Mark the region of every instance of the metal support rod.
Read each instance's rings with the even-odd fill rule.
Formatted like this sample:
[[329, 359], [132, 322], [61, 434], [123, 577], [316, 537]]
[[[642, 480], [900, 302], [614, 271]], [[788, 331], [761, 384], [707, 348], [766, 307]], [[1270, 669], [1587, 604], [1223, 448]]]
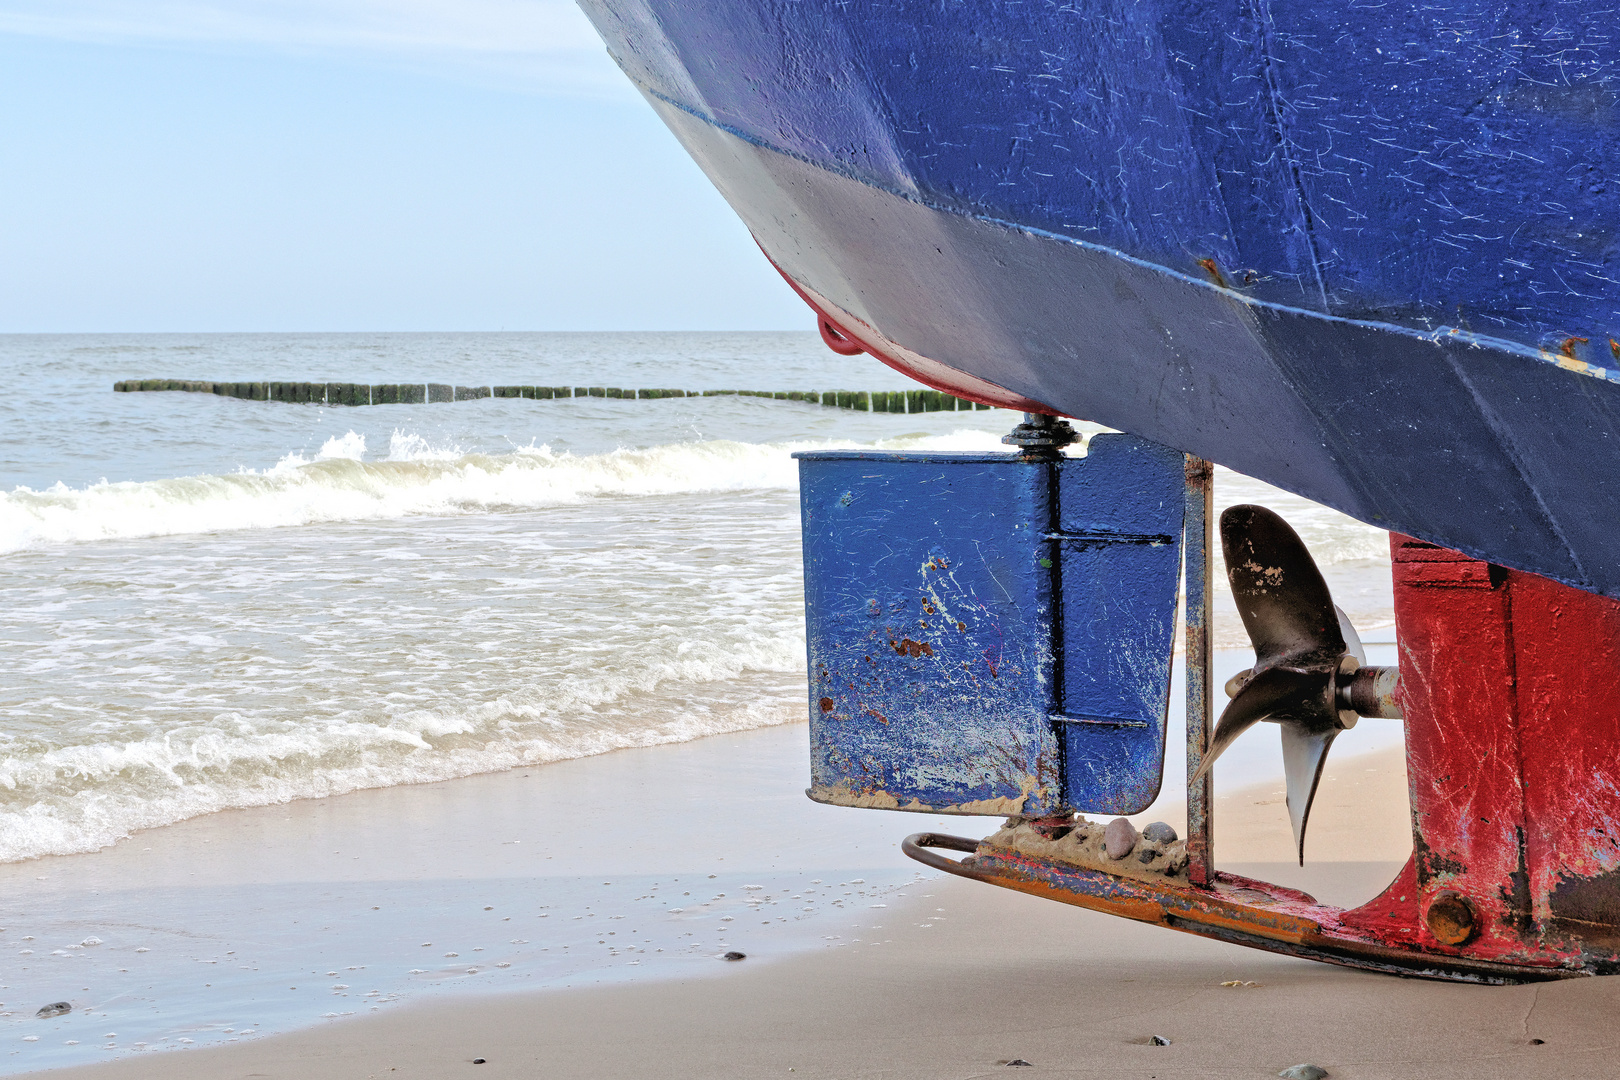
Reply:
[[[1185, 470], [1184, 578], [1185, 584], [1186, 758], [1187, 777], [1192, 777], [1201, 764], [1211, 735], [1211, 708], [1213, 685], [1210, 585], [1213, 563], [1213, 463], [1187, 454]], [[1197, 783], [1186, 786], [1188, 878], [1193, 885], [1208, 886], [1215, 876], [1213, 845], [1213, 769]]]

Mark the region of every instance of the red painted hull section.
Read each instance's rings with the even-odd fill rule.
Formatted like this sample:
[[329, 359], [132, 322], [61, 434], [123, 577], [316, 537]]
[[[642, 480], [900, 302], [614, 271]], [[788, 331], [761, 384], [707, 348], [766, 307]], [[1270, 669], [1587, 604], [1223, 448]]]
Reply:
[[[1476, 938], [1460, 948], [1469, 954], [1523, 963], [1559, 962], [1609, 971], [1620, 946], [1620, 672], [1620, 603], [1530, 574], [1505, 569], [1397, 535], [1392, 539], [1415, 848], [1415, 884], [1425, 907], [1443, 889], [1465, 896], [1480, 915]], [[1430, 937], [1429, 948], [1447, 948]]]

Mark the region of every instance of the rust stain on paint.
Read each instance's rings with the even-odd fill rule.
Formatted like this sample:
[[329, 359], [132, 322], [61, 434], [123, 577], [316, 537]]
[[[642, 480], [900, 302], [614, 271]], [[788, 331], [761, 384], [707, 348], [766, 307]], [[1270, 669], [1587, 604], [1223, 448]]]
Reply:
[[915, 658], [923, 656], [933, 657], [934, 653], [932, 646], [926, 642], [921, 642], [908, 638], [904, 638], [897, 642], [891, 639], [889, 643], [897, 653]]

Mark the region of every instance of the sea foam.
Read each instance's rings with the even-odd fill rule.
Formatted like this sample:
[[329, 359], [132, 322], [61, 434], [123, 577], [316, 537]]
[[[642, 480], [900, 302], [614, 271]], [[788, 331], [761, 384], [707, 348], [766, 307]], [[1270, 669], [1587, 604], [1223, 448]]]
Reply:
[[[12, 739], [0, 761], [0, 862], [95, 850], [141, 830], [224, 809], [264, 805], [380, 787], [429, 782], [779, 724], [802, 717], [804, 639], [796, 625], [762, 636], [720, 626], [707, 627], [708, 641], [688, 627], [641, 632], [639, 645], [613, 640], [591, 663], [534, 672], [522, 654], [505, 657], [506, 681], [479, 695], [477, 688], [442, 686], [438, 692], [394, 702], [372, 699], [369, 685], [353, 686], [348, 700], [325, 702], [317, 680], [299, 709], [264, 710], [250, 685], [231, 692], [225, 708], [131, 724], [104, 719], [90, 730], [60, 733], [55, 739]], [[407, 670], [389, 676], [395, 686], [408, 686], [424, 676]], [[177, 685], [167, 692], [171, 698], [187, 693]]]
[[[143, 481], [103, 482], [74, 489], [60, 484], [41, 491], [19, 488], [0, 495], [0, 553], [53, 544], [468, 513], [538, 508], [612, 496], [638, 497], [706, 492], [797, 488], [797, 467], [790, 455], [794, 450], [855, 446], [847, 442], [754, 444], [722, 440], [680, 443], [578, 456], [539, 445], [496, 454], [436, 448], [417, 435], [395, 432], [386, 456], [366, 461], [366, 439], [353, 432], [328, 439], [313, 461], [292, 453], [267, 470]], [[965, 431], [954, 435], [888, 440], [876, 446], [921, 449], [1000, 449], [986, 432]]]

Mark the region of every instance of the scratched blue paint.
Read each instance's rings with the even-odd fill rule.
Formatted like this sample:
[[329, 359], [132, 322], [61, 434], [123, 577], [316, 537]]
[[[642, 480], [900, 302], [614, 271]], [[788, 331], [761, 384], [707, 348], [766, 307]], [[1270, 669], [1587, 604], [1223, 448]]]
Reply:
[[909, 351], [1077, 415], [1211, 459], [1374, 523], [1590, 590], [1620, 597], [1620, 567], [1608, 525], [1620, 517], [1620, 295], [1620, 61], [1614, 9], [1595, 0], [1341, 0], [1284, 6], [1261, 0], [1084, 0], [1058, 5], [995, 0], [713, 0], [581, 0], [614, 54], [785, 273]]
[[1184, 509], [1184, 456], [1167, 447], [1124, 435], [1094, 435], [1084, 462], [1060, 470], [1058, 479], [1059, 651], [1061, 701], [1056, 719], [1063, 738], [1065, 798], [1072, 807], [1091, 813], [1132, 814], [1146, 809], [1158, 794], [1162, 772]]
[[584, 5], [628, 74], [648, 90], [823, 167], [957, 211], [994, 216], [1102, 244], [1190, 272], [1206, 257], [1251, 295], [1322, 312], [1429, 327], [1459, 321], [1538, 346], [1547, 335], [1589, 334], [1607, 358], [1607, 336], [1620, 335], [1620, 138], [1620, 11], [1596, 0], [1351, 0], [1282, 4], [1266, 0], [1085, 0], [1059, 5], [1010, 0], [717, 0], [699, 5], [660, 0], [586, 0]]
[[945, 810], [996, 803], [1002, 812], [1053, 813], [1061, 801], [1060, 748], [1049, 718], [1053, 666], [1050, 552], [1050, 466], [1022, 463], [1010, 454], [945, 455], [824, 452], [800, 456], [811, 733], [812, 796], [826, 801], [884, 806], [888, 796], [898, 808]]
[[825, 452], [801, 454], [813, 798], [835, 803], [960, 813], [1137, 812], [1153, 800], [1161, 779], [1181, 529], [1181, 454], [1130, 436], [1094, 436], [1088, 457], [1049, 464], [1025, 462], [1010, 454], [900, 454]]

